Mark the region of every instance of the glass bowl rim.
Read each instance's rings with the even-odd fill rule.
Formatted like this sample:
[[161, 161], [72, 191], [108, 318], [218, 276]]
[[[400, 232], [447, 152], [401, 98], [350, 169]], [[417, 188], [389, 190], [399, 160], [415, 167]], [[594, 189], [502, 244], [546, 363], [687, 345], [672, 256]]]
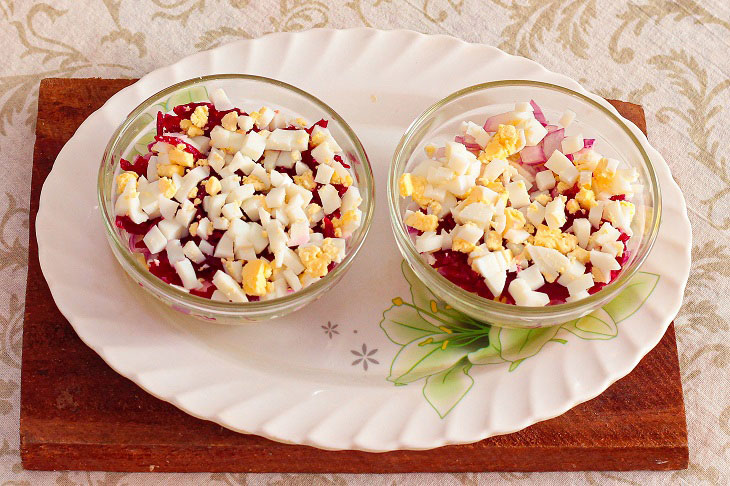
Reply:
[[[654, 167], [648, 154], [638, 138], [624, 121], [624, 117], [617, 115], [597, 101], [586, 95], [569, 88], [551, 83], [531, 80], [514, 80], [508, 79], [477, 84], [456, 91], [436, 102], [429, 107], [411, 123], [400, 140], [394, 152], [388, 179], [388, 202], [392, 225], [397, 238], [406, 244], [397, 246], [407, 250], [406, 258], [411, 265], [416, 264], [450, 295], [469, 307], [484, 308], [506, 315], [520, 314], [529, 317], [557, 317], [562, 314], [595, 305], [611, 297], [623, 288], [637, 272], [648, 256], [656, 240], [661, 220], [661, 191]], [[419, 128], [442, 108], [449, 103], [470, 94], [480, 91], [510, 86], [546, 88], [581, 100], [603, 112], [626, 133], [640, 153], [644, 164], [647, 170], [651, 193], [654, 200], [654, 208], [652, 220], [646, 230], [647, 236], [645, 243], [637, 249], [638, 254], [623, 274], [619, 278], [588, 297], [572, 302], [539, 307], [508, 304], [488, 299], [463, 289], [449, 280], [424, 261], [404, 227], [403, 216], [398, 209], [399, 197], [398, 183], [396, 171], [406, 146]]]
[[[375, 199], [375, 191], [374, 178], [368, 156], [359, 138], [347, 122], [331, 107], [315, 96], [290, 84], [271, 78], [256, 75], [232, 73], [225, 73], [195, 77], [176, 83], [154, 93], [136, 106], [114, 132], [106, 146], [98, 172], [97, 183], [97, 195], [107, 236], [115, 246], [117, 254], [121, 255], [137, 276], [160, 293], [181, 303], [214, 312], [221, 312], [234, 315], [245, 311], [258, 312], [269, 310], [273, 307], [291, 305], [311, 295], [316, 295], [341, 277], [348, 268], [363, 245], [371, 226], [374, 213]], [[296, 93], [309, 101], [322, 110], [328, 119], [335, 120], [341, 127], [354, 146], [355, 152], [364, 169], [364, 184], [358, 184], [358, 189], [365, 188], [369, 196], [368, 206], [364, 209], [356, 240], [343, 259], [334, 269], [316, 282], [300, 290], [278, 298], [240, 303], [218, 301], [194, 295], [179, 289], [161, 280], [155, 276], [134, 257], [133, 253], [117, 234], [114, 223], [109, 218], [107, 197], [111, 205], [113, 184], [107, 188], [104, 183], [105, 165], [117, 147], [121, 134], [130, 126], [134, 119], [152, 107], [152, 102], [187, 86], [218, 80], [247, 80], [275, 86]]]

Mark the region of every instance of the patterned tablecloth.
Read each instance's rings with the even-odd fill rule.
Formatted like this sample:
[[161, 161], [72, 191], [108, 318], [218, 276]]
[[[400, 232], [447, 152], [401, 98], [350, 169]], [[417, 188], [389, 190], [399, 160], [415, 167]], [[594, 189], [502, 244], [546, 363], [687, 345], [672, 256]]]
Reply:
[[[730, 302], [730, 245], [722, 239], [730, 234], [730, 157], [723, 147], [730, 136], [730, 3], [725, 0], [634, 0], [629, 3], [605, 0], [483, 0], [340, 0], [333, 2], [310, 0], [57, 0], [50, 1], [0, 0], [0, 41], [5, 51], [0, 78], [0, 160], [5, 171], [0, 179], [0, 445], [0, 479], [4, 484], [25, 485], [268, 484], [285, 485], [406, 484], [461, 485], [522, 483], [567, 484], [730, 484]], [[21, 470], [18, 439], [20, 368], [28, 231], [28, 201], [38, 85], [43, 77], [137, 77], [194, 52], [211, 48], [232, 40], [255, 37], [274, 31], [292, 31], [324, 26], [338, 28], [354, 27], [407, 28], [428, 33], [450, 34], [472, 42], [490, 44], [540, 62], [549, 69], [565, 73], [602, 96], [640, 103], [645, 107], [650, 141], [666, 158], [687, 200], [694, 233], [693, 269], [676, 326], [689, 429], [690, 469], [677, 472], [488, 474], [351, 476], [347, 475], [150, 474], [30, 472]]]

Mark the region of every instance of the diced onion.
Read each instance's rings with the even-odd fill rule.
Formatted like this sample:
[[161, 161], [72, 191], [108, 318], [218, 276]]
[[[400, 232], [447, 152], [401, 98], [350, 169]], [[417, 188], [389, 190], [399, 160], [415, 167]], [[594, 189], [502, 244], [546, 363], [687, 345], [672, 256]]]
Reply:
[[544, 152], [542, 147], [538, 145], [534, 146], [526, 146], [520, 153], [520, 157], [523, 164], [530, 165], [535, 165], [546, 162], [545, 152]]
[[506, 112], [501, 114], [495, 115], [488, 118], [483, 126], [484, 130], [488, 132], [496, 132], [500, 124], [509, 124], [513, 119], [515, 115], [511, 112]]
[[561, 128], [552, 132], [548, 133], [542, 141], [542, 144], [545, 157], [548, 158], [552, 155], [555, 150], [560, 150], [561, 148], [562, 141], [564, 137], [564, 129]]
[[534, 100], [530, 100], [530, 103], [533, 108], [533, 113], [536, 120], [541, 123], [544, 127], [548, 124], [545, 116], [541, 109]]

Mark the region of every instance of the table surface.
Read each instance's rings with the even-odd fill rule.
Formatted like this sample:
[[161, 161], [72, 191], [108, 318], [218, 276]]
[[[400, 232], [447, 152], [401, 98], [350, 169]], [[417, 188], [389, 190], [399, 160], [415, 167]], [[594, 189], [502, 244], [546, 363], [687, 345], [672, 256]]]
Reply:
[[[3, 282], [0, 300], [0, 481], [18, 484], [110, 485], [123, 484], [398, 484], [507, 484], [520, 482], [558, 484], [581, 482], [607, 484], [728, 484], [730, 480], [730, 322], [728, 303], [730, 245], [724, 240], [730, 228], [730, 176], [724, 142], [730, 135], [726, 121], [730, 110], [730, 59], [726, 53], [730, 32], [730, 3], [719, 0], [670, 2], [639, 0], [630, 3], [599, 0], [571, 3], [571, 8], [557, 9], [553, 3], [538, 0], [473, 2], [458, 0], [321, 2], [317, 0], [147, 1], [68, 0], [45, 5], [38, 2], [0, 2], [0, 16], [9, 26], [0, 33], [6, 57], [0, 77], [0, 153], [7, 171], [0, 180], [0, 277]], [[687, 470], [675, 472], [489, 474], [353, 476], [348, 475], [210, 474], [167, 475], [43, 472], [30, 472], [20, 469], [18, 429], [21, 342], [27, 260], [29, 190], [38, 82], [44, 77], [136, 77], [192, 53], [236, 39], [259, 36], [272, 31], [305, 29], [312, 27], [360, 27], [407, 28], [428, 33], [455, 35], [469, 41], [499, 46], [510, 53], [524, 55], [582, 82], [588, 89], [605, 97], [629, 100], [645, 106], [650, 140], [667, 160], [687, 200], [694, 232], [693, 265], [683, 308], [675, 321], [689, 430], [690, 464]]]

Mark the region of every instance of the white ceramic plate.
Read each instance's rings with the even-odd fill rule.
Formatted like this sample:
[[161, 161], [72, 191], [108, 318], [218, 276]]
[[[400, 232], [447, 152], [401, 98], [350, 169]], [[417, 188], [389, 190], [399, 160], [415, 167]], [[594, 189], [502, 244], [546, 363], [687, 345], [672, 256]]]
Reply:
[[[446, 36], [426, 36], [411, 31], [315, 30], [294, 34], [276, 34], [249, 41], [241, 41], [191, 56], [171, 66], [153, 72], [117, 94], [85, 121], [60, 153], [42, 191], [37, 227], [40, 263], [56, 303], [82, 339], [114, 369], [154, 395], [192, 414], [238, 431], [261, 435], [275, 440], [327, 448], [378, 451], [431, 448], [447, 444], [472, 442], [494, 435], [512, 432], [559, 414], [601, 393], [612, 383], [630, 372], [644, 355], [656, 345], [679, 309], [690, 266], [691, 233], [684, 200], [663, 159], [634, 125], [627, 122], [654, 161], [663, 192], [663, 226], [654, 249], [632, 289], [592, 318], [545, 331], [486, 329], [493, 345], [469, 361], [455, 348], [441, 354], [430, 345], [417, 345], [435, 331], [432, 325], [446, 310], [402, 268], [389, 224], [385, 194], [387, 171], [394, 147], [411, 120], [438, 99], [465, 86], [497, 79], [532, 79], [562, 85], [584, 93], [614, 109], [569, 78], [548, 71], [536, 63], [487, 46], [470, 44]], [[107, 139], [134, 106], [162, 88], [193, 76], [229, 72], [251, 73], [279, 79], [311, 92], [337, 110], [356, 130], [370, 156], [376, 178], [377, 208], [371, 233], [355, 263], [341, 283], [323, 299], [284, 319], [239, 327], [203, 324], [162, 308], [126, 277], [108, 248], [96, 202], [96, 173]], [[662, 263], [672, 261], [671, 273]]]

